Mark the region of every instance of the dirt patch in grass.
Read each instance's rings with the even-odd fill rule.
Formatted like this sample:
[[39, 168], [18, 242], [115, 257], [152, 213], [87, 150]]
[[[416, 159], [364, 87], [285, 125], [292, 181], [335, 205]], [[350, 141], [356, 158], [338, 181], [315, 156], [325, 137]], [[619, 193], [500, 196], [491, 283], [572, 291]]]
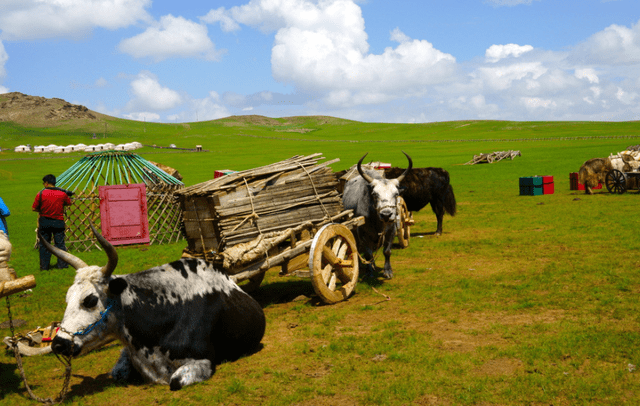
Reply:
[[492, 376], [513, 375], [520, 371], [524, 371], [524, 365], [521, 360], [509, 358], [499, 358], [487, 361], [487, 362], [473, 371], [476, 375]]
[[234, 115], [220, 120], [225, 126], [246, 126], [250, 125], [269, 126], [278, 126], [283, 125], [281, 122], [275, 119], [263, 116], [257, 115], [244, 115], [238, 116]]

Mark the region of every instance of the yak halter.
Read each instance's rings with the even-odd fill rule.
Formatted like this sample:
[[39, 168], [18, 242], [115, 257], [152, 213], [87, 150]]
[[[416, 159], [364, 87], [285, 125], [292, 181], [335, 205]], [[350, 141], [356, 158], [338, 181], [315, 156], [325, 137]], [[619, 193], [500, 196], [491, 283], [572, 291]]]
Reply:
[[110, 304], [105, 310], [100, 312], [100, 314], [101, 318], [97, 321], [77, 332], [73, 333], [73, 336], [83, 336], [88, 334], [95, 329], [98, 325], [102, 325], [106, 323], [106, 320], [109, 314], [109, 312], [113, 306], [113, 304]]

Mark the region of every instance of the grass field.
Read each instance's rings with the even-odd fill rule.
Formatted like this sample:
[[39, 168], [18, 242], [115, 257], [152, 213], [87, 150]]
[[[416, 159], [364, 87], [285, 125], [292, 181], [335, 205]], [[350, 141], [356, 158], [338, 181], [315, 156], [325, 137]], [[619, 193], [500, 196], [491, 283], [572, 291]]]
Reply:
[[[166, 386], [116, 385], [108, 376], [121, 347], [114, 344], [74, 361], [68, 404], [89, 405], [134, 404], [309, 405], [638, 405], [640, 394], [640, 268], [637, 212], [640, 196], [635, 192], [615, 196], [602, 190], [591, 196], [569, 189], [569, 176], [588, 158], [608, 156], [640, 142], [640, 122], [613, 123], [468, 121], [427, 124], [369, 124], [322, 117], [271, 119], [250, 116], [186, 124], [158, 124], [113, 120], [105, 127], [26, 128], [0, 122], [0, 149], [19, 145], [90, 143], [92, 132], [112, 143], [138, 141], [142, 143], [191, 148], [199, 144], [210, 152], [193, 153], [145, 148], [136, 152], [146, 158], [179, 169], [187, 186], [210, 179], [216, 169], [242, 170], [283, 160], [292, 156], [321, 152], [329, 159], [340, 158], [333, 170], [348, 168], [367, 152], [370, 159], [406, 166], [403, 150], [411, 155], [416, 167], [437, 166], [449, 170], [458, 205], [458, 215], [445, 217], [443, 236], [435, 237], [436, 220], [429, 207], [416, 214], [409, 248], [393, 250], [394, 279], [358, 284], [354, 297], [332, 306], [319, 305], [308, 279], [283, 279], [271, 270], [255, 296], [265, 310], [268, 325], [261, 352], [219, 367], [210, 380], [173, 393]], [[65, 292], [73, 280], [74, 270], [39, 272], [37, 252], [33, 248], [36, 217], [29, 209], [46, 173], [60, 174], [83, 155], [0, 153], [0, 194], [13, 213], [8, 219], [14, 251], [10, 264], [20, 276], [34, 274], [38, 285], [30, 294], [11, 296], [12, 316], [27, 323], [16, 330], [24, 332], [63, 318]], [[130, 273], [177, 259], [187, 242], [172, 245], [118, 248], [120, 260], [116, 273]], [[26, 372], [37, 396], [55, 396], [62, 386], [63, 368], [53, 355], [24, 359]], [[0, 352], [0, 398], [4, 406], [30, 404], [11, 352]], [[555, 180], [554, 195], [519, 196], [518, 177], [551, 174]], [[523, 156], [489, 165], [462, 165], [476, 154], [519, 149]], [[105, 264], [103, 252], [77, 254], [88, 264]], [[0, 329], [1, 338], [10, 334], [9, 329]]]

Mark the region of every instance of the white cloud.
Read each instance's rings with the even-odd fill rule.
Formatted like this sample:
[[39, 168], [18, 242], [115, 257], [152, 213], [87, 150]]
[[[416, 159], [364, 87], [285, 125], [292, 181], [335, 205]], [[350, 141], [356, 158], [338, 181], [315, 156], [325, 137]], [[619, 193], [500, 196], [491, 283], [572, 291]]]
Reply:
[[94, 86], [98, 88], [102, 88], [108, 86], [108, 81], [102, 77], [101, 77], [95, 81]]
[[408, 42], [411, 40], [408, 36], [401, 31], [397, 26], [391, 33], [390, 38], [391, 40], [399, 43]]
[[599, 32], [593, 35], [584, 42], [576, 47], [572, 54], [572, 58], [586, 64], [617, 65], [628, 65], [640, 63], [640, 21], [630, 27], [621, 26], [614, 24]]
[[142, 121], [147, 121], [151, 122], [160, 120], [160, 115], [156, 113], [148, 112], [134, 112], [136, 113], [132, 113], [123, 115], [123, 117], [131, 120]]
[[98, 27], [113, 30], [129, 26], [141, 21], [149, 21], [150, 18], [145, 9], [151, 6], [151, 0], [7, 0], [2, 0], [0, 4], [0, 39], [11, 40], [24, 40], [63, 37], [70, 37], [77, 38], [86, 36], [93, 28]]
[[595, 70], [591, 68], [586, 68], [582, 69], [576, 69], [575, 72], [575, 76], [579, 79], [586, 79], [591, 83], [595, 83], [595, 84], [599, 83], [599, 79], [597, 74]]
[[557, 103], [553, 100], [537, 98], [521, 98], [522, 102], [527, 109], [531, 110], [543, 108], [541, 109], [551, 109], [557, 107]]
[[216, 91], [210, 91], [208, 96], [202, 99], [192, 99], [187, 103], [188, 109], [177, 114], [172, 115], [168, 117], [171, 120], [181, 121], [185, 122], [204, 121], [213, 120], [230, 116], [231, 114], [229, 110], [221, 103], [220, 97]]
[[5, 65], [9, 58], [9, 57], [6, 51], [2, 42], [1, 40], [0, 43], [0, 78], [3, 78], [6, 74], [6, 72]]
[[226, 12], [224, 7], [217, 8], [219, 9], [209, 11], [206, 15], [199, 19], [205, 23], [212, 24], [220, 21], [221, 29], [225, 32], [231, 32], [235, 31], [240, 30], [240, 25], [230, 16]]
[[511, 87], [513, 82], [525, 79], [530, 80], [525, 86], [530, 89], [536, 86], [535, 82], [530, 81], [538, 79], [549, 70], [540, 62], [528, 62], [496, 67], [480, 67], [471, 76], [477, 78], [488, 88], [497, 91], [503, 91]]
[[162, 17], [158, 23], [154, 24], [142, 33], [134, 37], [122, 41], [119, 45], [119, 50], [136, 58], [150, 58], [157, 62], [174, 57], [199, 57], [209, 60], [218, 60], [221, 53], [215, 49], [213, 42], [209, 38], [206, 26], [187, 20], [182, 17], [175, 17], [171, 15]]
[[166, 87], [161, 86], [156, 76], [147, 71], [139, 72], [137, 77], [131, 83], [131, 90], [133, 98], [127, 105], [127, 111], [148, 111], [167, 110], [176, 107], [183, 103], [183, 99], [179, 93]]
[[623, 89], [618, 87], [618, 89], [616, 93], [616, 97], [621, 103], [629, 105], [630, 104], [634, 103], [635, 99], [637, 98], [638, 94], [634, 92], [632, 93], [624, 91]]
[[502, 59], [512, 56], [516, 58], [521, 56], [523, 54], [532, 51], [533, 47], [530, 45], [526, 45], [522, 46], [515, 44], [508, 44], [504, 45], [493, 45], [485, 51], [485, 57], [487, 61], [493, 63], [497, 62]]
[[[369, 46], [361, 9], [355, 2], [346, 0], [333, 0], [317, 2], [306, 0], [251, 0], [248, 4], [225, 11], [236, 21], [258, 28], [265, 32], [277, 31], [271, 57], [273, 77], [280, 82], [294, 85], [298, 91], [326, 94], [325, 101], [333, 106], [345, 106], [359, 104], [375, 104], [401, 97], [425, 93], [427, 86], [450, 80], [455, 66], [455, 58], [434, 48], [432, 44], [424, 40], [412, 40], [397, 28], [391, 32], [391, 39], [400, 43], [396, 48], [388, 48], [378, 55], [369, 53]], [[217, 9], [215, 18], [221, 18]]]

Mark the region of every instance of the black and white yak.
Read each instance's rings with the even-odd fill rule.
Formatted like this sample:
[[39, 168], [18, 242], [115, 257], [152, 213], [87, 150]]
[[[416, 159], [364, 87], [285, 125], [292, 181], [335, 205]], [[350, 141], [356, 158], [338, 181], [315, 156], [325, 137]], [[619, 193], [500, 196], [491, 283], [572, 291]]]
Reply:
[[411, 212], [417, 212], [430, 203], [437, 220], [437, 226], [436, 235], [442, 235], [443, 219], [445, 212], [452, 216], [456, 215], [457, 206], [448, 171], [442, 168], [429, 167], [423, 168], [413, 168], [407, 172], [402, 168], [395, 167], [384, 169], [386, 179], [396, 178], [402, 174], [404, 174], [403, 178], [400, 183], [400, 188], [403, 189], [402, 196], [407, 206], [407, 210]]
[[224, 273], [203, 260], [191, 258], [183, 259], [128, 275], [112, 275], [118, 261], [117, 253], [111, 244], [93, 229], [95, 235], [107, 254], [109, 260], [105, 266], [89, 266], [77, 257], [53, 247], [41, 238], [42, 243], [57, 257], [72, 265], [77, 270], [74, 283], [68, 290], [66, 297], [67, 304], [60, 330], [52, 342], [52, 349], [55, 353], [73, 357], [85, 354], [113, 340], [118, 340], [125, 346], [111, 373], [114, 379], [127, 382], [142, 379], [148, 383], [168, 384], [173, 391], [212, 377], [216, 365], [225, 360], [234, 360], [258, 350], [265, 331], [265, 319], [262, 307]]
[[385, 257], [384, 274], [385, 278], [389, 279], [393, 277], [393, 273], [390, 261], [391, 247], [397, 232], [397, 221], [398, 211], [397, 199], [401, 192], [400, 185], [404, 177], [412, 169], [412, 160], [410, 156], [403, 152], [407, 157], [409, 165], [405, 172], [395, 179], [386, 179], [376, 171], [364, 170], [361, 165], [367, 153], [358, 161], [357, 168], [360, 175], [348, 181], [345, 185], [343, 195], [343, 204], [345, 209], [354, 209], [354, 216], [365, 216], [365, 224], [356, 228], [354, 233], [357, 243], [359, 252], [363, 253], [363, 257], [367, 263], [365, 276], [373, 278], [375, 270], [374, 254], [381, 246]]

